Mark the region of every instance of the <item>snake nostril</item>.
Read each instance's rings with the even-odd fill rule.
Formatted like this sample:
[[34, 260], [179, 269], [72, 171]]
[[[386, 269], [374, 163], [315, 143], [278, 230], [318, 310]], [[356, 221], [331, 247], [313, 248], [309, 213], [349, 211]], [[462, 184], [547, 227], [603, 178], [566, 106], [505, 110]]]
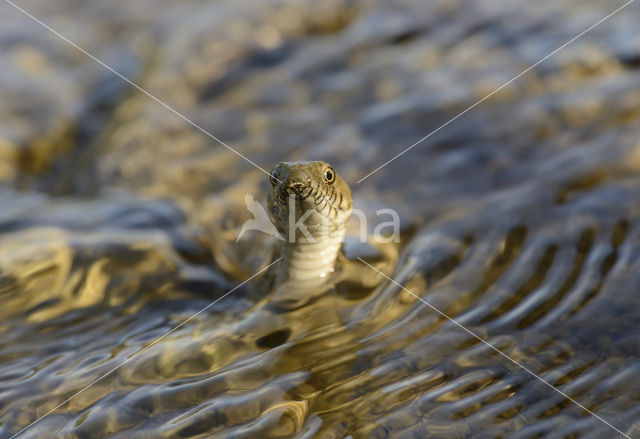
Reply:
[[293, 182], [295, 183], [291, 183], [288, 185], [288, 189], [290, 189], [297, 193], [300, 193], [305, 187], [304, 183], [298, 182]]

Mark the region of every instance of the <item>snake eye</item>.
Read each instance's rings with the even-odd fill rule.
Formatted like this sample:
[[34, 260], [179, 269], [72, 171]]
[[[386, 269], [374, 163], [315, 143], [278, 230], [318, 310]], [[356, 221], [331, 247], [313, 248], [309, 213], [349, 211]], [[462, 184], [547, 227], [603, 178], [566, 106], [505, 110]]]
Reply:
[[329, 168], [325, 170], [324, 175], [325, 181], [330, 184], [332, 184], [335, 180], [335, 175], [334, 171], [330, 168]]
[[278, 176], [278, 172], [277, 169], [274, 169], [271, 173], [270, 178], [270, 182], [272, 186], [275, 186], [279, 180]]

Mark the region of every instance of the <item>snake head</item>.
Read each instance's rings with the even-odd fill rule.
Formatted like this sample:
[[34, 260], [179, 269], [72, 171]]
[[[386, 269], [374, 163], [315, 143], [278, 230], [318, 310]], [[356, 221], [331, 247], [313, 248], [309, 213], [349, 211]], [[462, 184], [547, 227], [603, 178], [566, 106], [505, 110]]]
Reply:
[[271, 190], [269, 196], [269, 212], [277, 228], [283, 232], [289, 229], [289, 222], [293, 219], [297, 221], [302, 218], [312, 228], [324, 223], [328, 224], [331, 229], [343, 228], [351, 213], [353, 205], [353, 201], [350, 189], [346, 182], [339, 176], [329, 164], [321, 161], [311, 161], [309, 162], [282, 162], [275, 165], [271, 173]]

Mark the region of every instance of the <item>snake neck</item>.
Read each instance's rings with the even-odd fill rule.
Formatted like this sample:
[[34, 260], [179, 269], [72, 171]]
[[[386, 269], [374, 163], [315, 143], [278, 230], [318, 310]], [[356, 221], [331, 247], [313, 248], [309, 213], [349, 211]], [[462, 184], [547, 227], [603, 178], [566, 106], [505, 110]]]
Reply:
[[277, 275], [277, 283], [295, 287], [288, 290], [300, 292], [326, 283], [335, 266], [345, 232], [345, 225], [352, 212], [353, 202], [351, 192], [346, 182], [325, 162], [282, 162], [275, 165], [270, 178], [272, 187], [268, 199], [270, 216], [279, 232], [286, 240], [281, 245], [282, 266]]
[[344, 229], [331, 231], [327, 236], [321, 238], [309, 239], [305, 237], [299, 237], [294, 243], [290, 242], [282, 242], [281, 247], [281, 254], [283, 258], [283, 269], [281, 272], [280, 281], [303, 285], [308, 285], [319, 284], [325, 281], [328, 276], [333, 273], [344, 236]]

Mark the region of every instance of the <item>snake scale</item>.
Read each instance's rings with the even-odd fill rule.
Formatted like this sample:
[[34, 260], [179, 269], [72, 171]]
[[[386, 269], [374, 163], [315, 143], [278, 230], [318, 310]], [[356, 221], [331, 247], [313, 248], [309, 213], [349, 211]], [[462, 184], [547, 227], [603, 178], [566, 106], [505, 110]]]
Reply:
[[[272, 169], [270, 180], [272, 186], [268, 196], [268, 211], [272, 220], [282, 237], [279, 255], [282, 259], [275, 271], [273, 280], [276, 287], [276, 300], [299, 302], [332, 288], [339, 282], [348, 282], [367, 289], [375, 286], [383, 279], [360, 262], [347, 259], [341, 251], [346, 231], [346, 225], [352, 213], [354, 202], [349, 185], [328, 163], [321, 161], [278, 162]], [[377, 266], [385, 271], [393, 265], [397, 257], [397, 248], [373, 244], [380, 257]]]
[[351, 214], [353, 206], [353, 198], [348, 184], [325, 162], [315, 161], [313, 162], [283, 162], [275, 165], [270, 178], [272, 186], [268, 199], [269, 213], [277, 229], [285, 239], [281, 242], [281, 254], [284, 264], [280, 272], [281, 280], [310, 283], [324, 279], [334, 271], [340, 249], [345, 233], [345, 225]]

